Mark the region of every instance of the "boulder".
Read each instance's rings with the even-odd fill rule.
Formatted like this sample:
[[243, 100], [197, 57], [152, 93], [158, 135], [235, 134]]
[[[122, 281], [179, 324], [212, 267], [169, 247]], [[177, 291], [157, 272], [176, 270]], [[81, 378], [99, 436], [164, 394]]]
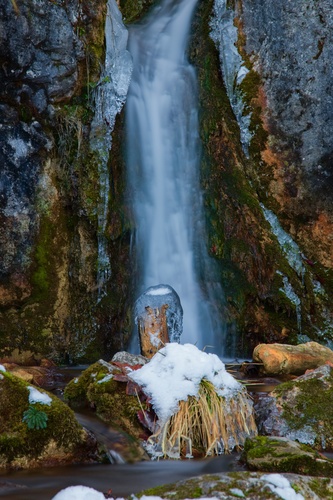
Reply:
[[311, 449], [310, 446], [298, 443], [282, 437], [255, 436], [257, 437], [247, 439], [245, 443], [242, 459], [250, 470], [270, 472], [289, 472], [317, 476], [326, 476], [331, 477], [333, 472], [333, 461], [328, 459], [316, 451]]
[[112, 358], [112, 362], [116, 362], [126, 364], [132, 366], [139, 365], [143, 365], [147, 363], [148, 359], [141, 355], [138, 355], [132, 354], [126, 351], [118, 351]]
[[[86, 406], [94, 410], [99, 417], [110, 425], [111, 430], [116, 430], [122, 438], [122, 457], [127, 461], [131, 462], [148, 458], [138, 439], [146, 434], [138, 419], [138, 414], [148, 409], [145, 402], [139, 400], [140, 388], [126, 376], [129, 371], [142, 366], [141, 364], [133, 365], [116, 361], [109, 363], [103, 360], [99, 360], [83, 372], [80, 377], [73, 379], [66, 387], [64, 393], [65, 400], [74, 408]], [[121, 356], [122, 361], [125, 356]]]
[[297, 346], [284, 344], [260, 344], [254, 349], [253, 356], [253, 361], [263, 363], [262, 371], [268, 375], [283, 375], [287, 374], [298, 375], [304, 374], [306, 370], [318, 368], [326, 363], [333, 363], [333, 351], [330, 349], [315, 342], [308, 342]]
[[332, 412], [333, 402], [333, 368], [329, 365], [325, 365], [294, 380], [280, 384], [275, 390], [268, 395], [261, 397], [255, 405], [255, 411], [259, 434], [285, 437], [292, 440], [296, 440], [301, 443], [308, 444], [319, 450], [333, 450], [333, 416]]
[[52, 366], [50, 368], [42, 366], [19, 366], [13, 363], [3, 363], [3, 364], [7, 371], [22, 379], [39, 387], [41, 387], [47, 390], [53, 390], [59, 385], [59, 381], [64, 377]]
[[325, 477], [311, 477], [295, 474], [268, 474], [257, 472], [240, 472], [216, 473], [208, 475], [203, 475], [171, 484], [151, 488], [140, 493], [137, 497], [162, 497], [163, 499], [178, 500], [193, 498], [210, 498], [228, 500], [234, 500], [237, 498], [244, 498], [254, 500], [282, 500], [280, 498], [294, 500], [320, 500], [326, 498], [332, 498], [333, 492], [333, 479]]
[[32, 386], [23, 380], [8, 372], [0, 370], [0, 468], [28, 468], [64, 464], [97, 462], [100, 458], [98, 453], [96, 440], [78, 423], [72, 410], [64, 403], [56, 397]]

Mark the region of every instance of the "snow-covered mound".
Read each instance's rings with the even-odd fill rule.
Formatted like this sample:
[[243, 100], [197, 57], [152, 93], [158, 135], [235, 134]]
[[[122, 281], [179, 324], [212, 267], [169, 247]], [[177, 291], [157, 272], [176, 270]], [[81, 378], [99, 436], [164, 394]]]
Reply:
[[182, 400], [186, 401], [189, 396], [198, 396], [200, 381], [205, 379], [211, 382], [220, 396], [227, 397], [242, 390], [242, 386], [227, 372], [223, 363], [215, 354], [205, 353], [192, 344], [180, 345], [176, 343], [169, 343], [155, 354], [149, 363], [129, 375], [131, 379], [142, 387], [144, 391], [150, 398], [152, 405], [161, 425], [178, 409], [178, 403]]

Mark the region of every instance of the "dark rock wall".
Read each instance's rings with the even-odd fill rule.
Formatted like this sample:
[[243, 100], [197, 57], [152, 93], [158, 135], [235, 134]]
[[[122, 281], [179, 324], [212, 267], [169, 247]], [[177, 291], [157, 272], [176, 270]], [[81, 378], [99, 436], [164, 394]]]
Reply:
[[[97, 203], [98, 189], [91, 180], [97, 168], [89, 157], [89, 129], [92, 116], [92, 88], [96, 84], [104, 58], [104, 25], [106, 6], [104, 1], [94, 0], [62, 2], [43, 2], [32, 0], [2, 1], [0, 5], [0, 104], [1, 108], [0, 159], [1, 163], [0, 198], [0, 241], [2, 258], [0, 262], [0, 349], [18, 347], [47, 353], [61, 359], [83, 355], [91, 345], [106, 321], [104, 314], [96, 321], [96, 223], [87, 207]], [[99, 351], [104, 349], [105, 331], [99, 338]]]

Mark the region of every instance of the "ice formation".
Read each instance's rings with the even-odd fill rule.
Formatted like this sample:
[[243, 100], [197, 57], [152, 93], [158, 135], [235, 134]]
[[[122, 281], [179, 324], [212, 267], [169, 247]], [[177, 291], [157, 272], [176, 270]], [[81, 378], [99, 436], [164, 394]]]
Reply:
[[272, 211], [267, 209], [263, 204], [260, 204], [261, 207], [266, 220], [268, 221], [271, 227], [273, 233], [276, 237], [281, 247], [281, 248], [287, 259], [289, 264], [301, 278], [305, 272], [305, 268], [303, 263], [301, 250], [291, 237], [290, 235], [285, 232], [282, 228], [276, 215]]
[[135, 311], [135, 321], [138, 325], [138, 318], [143, 316], [145, 312], [145, 308], [148, 306], [154, 309], [159, 308], [167, 303], [168, 307], [166, 311], [167, 324], [169, 337], [170, 342], [179, 342], [182, 333], [183, 319], [183, 311], [178, 294], [176, 292], [171, 286], [162, 284], [150, 287], [139, 297], [135, 303], [134, 309]]
[[215, 0], [214, 4], [213, 15], [211, 22], [211, 37], [219, 50], [221, 67], [225, 85], [229, 99], [240, 129], [241, 141], [245, 153], [248, 157], [248, 149], [252, 136], [249, 128], [251, 117], [251, 113], [245, 114], [245, 104], [243, 100], [243, 96], [239, 86], [249, 70], [247, 69], [243, 60], [237, 49], [238, 30], [234, 23], [235, 14], [233, 9], [227, 7], [227, 0]]
[[97, 152], [99, 160], [99, 177], [100, 201], [97, 209], [98, 227], [98, 259], [97, 280], [100, 298], [103, 294], [103, 287], [111, 275], [111, 267], [110, 260], [107, 250], [107, 240], [105, 233], [108, 213], [109, 191], [110, 187], [108, 166], [109, 154], [111, 147], [111, 133], [114, 127], [116, 115], [120, 112], [125, 102], [132, 74], [132, 58], [127, 49], [128, 32], [122, 21], [122, 16], [115, 0], [108, 0], [105, 29], [106, 47], [106, 56], [104, 70], [95, 90], [95, 115], [93, 120], [90, 140], [92, 149]]
[[299, 333], [301, 333], [301, 301], [297, 294], [295, 292], [287, 277], [282, 274], [282, 273], [278, 271], [276, 272], [282, 276], [283, 284], [283, 288], [280, 288], [280, 291], [282, 291], [290, 301], [290, 302], [294, 304], [296, 312], [297, 320], [297, 324]]

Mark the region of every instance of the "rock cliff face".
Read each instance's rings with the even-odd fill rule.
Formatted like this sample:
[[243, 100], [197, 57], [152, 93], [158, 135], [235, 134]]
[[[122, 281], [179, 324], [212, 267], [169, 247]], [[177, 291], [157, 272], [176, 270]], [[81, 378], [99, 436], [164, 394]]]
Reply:
[[98, 169], [89, 149], [89, 133], [92, 116], [92, 91], [96, 85], [104, 58], [104, 31], [106, 4], [100, 1], [41, 2], [33, 0], [1, 2], [0, 46], [1, 116], [0, 152], [1, 158], [1, 205], [0, 209], [1, 227], [0, 241], [2, 257], [0, 265], [0, 347], [10, 349], [15, 346], [50, 353], [59, 358], [82, 355], [98, 336], [98, 331], [103, 330], [99, 337], [100, 350], [107, 349], [105, 331], [101, 326], [109, 321], [110, 312], [106, 315], [98, 301], [96, 286], [97, 233], [98, 227], [96, 213], [98, 202]]
[[[328, 1], [281, 1], [278, 6], [260, 0], [206, 1], [201, 0], [194, 20], [190, 56], [197, 68], [200, 88], [201, 133], [203, 144], [202, 179], [206, 207], [210, 252], [218, 263], [227, 301], [222, 306], [230, 338], [237, 332], [239, 349], [244, 349], [257, 343], [286, 340], [294, 342], [303, 335], [316, 340], [329, 340], [332, 335], [332, 306], [329, 302], [329, 293], [333, 286], [332, 151], [332, 90], [330, 66], [333, 51], [332, 36], [333, 15]], [[97, 278], [100, 222], [98, 216], [101, 200], [99, 163], [89, 141], [94, 111], [94, 90], [103, 83], [99, 79], [104, 60], [104, 31], [106, 4], [105, 0], [81, 0], [42, 2], [35, 0], [1, 0], [0, 5], [0, 246], [0, 349], [17, 347], [42, 352], [63, 360], [70, 357], [92, 359], [125, 346], [130, 332], [129, 305], [134, 302], [131, 292], [131, 274], [135, 265], [130, 258], [131, 223], [124, 204], [123, 116], [118, 116], [112, 138], [112, 154], [108, 164], [110, 190], [107, 219], [103, 236], [106, 249], [110, 257], [111, 277], [107, 276], [102, 295]], [[128, 22], [136, 19], [153, 1], [137, 2], [122, 0], [119, 4]], [[237, 74], [232, 75], [232, 90], [228, 82], [228, 42]], [[223, 39], [227, 26], [230, 39]]]
[[[276, 209], [281, 212], [287, 228], [304, 247], [304, 251], [326, 266], [332, 267], [333, 233], [332, 205], [333, 153], [332, 137], [333, 129], [333, 117], [331, 111], [333, 104], [333, 91], [331, 69], [333, 50], [333, 17], [330, 1], [290, 2], [286, 0], [272, 6], [263, 1], [245, 2], [239, 15], [245, 37], [244, 49], [261, 77], [262, 107], [262, 118], [268, 134], [266, 150], [262, 151], [262, 159], [266, 162], [265, 177], [259, 171], [260, 183], [268, 187], [270, 195], [276, 200]], [[297, 223], [295, 216], [301, 220]]]
[[[210, 24], [212, 37], [218, 50], [223, 80], [232, 110], [228, 109], [219, 91], [209, 89], [208, 85], [218, 78], [212, 50], [207, 43], [203, 53], [197, 43], [194, 54], [199, 70], [204, 144], [209, 166], [204, 172], [207, 206], [210, 213], [212, 252], [222, 264], [221, 273], [228, 299], [226, 316], [235, 320], [246, 344], [253, 344], [265, 338], [269, 341], [294, 341], [308, 337], [326, 341], [332, 337], [332, 307], [328, 299], [332, 286], [332, 224], [330, 180], [332, 173], [330, 160], [332, 119], [327, 107], [333, 96], [329, 73], [329, 63], [332, 51], [331, 30], [332, 16], [328, 3], [308, 2], [285, 2], [273, 7], [264, 2], [215, 0]], [[239, 128], [243, 152], [236, 147], [235, 117]], [[201, 14], [206, 9], [200, 3]]]

